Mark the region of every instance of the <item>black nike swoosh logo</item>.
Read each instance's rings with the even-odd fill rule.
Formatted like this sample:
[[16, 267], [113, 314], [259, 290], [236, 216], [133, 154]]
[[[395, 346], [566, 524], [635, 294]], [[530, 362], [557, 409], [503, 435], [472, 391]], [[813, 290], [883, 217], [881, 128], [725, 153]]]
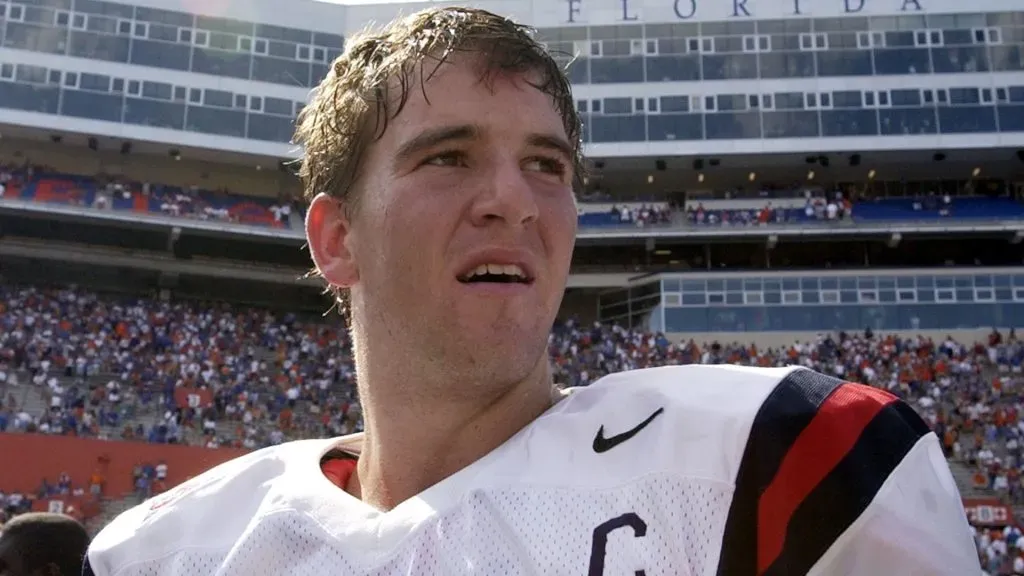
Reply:
[[603, 424], [599, 429], [593, 441], [593, 450], [597, 453], [604, 453], [630, 439], [651, 423], [654, 419], [664, 412], [664, 407], [658, 409], [642, 422], [633, 428], [627, 431], [611, 437], [605, 438]]

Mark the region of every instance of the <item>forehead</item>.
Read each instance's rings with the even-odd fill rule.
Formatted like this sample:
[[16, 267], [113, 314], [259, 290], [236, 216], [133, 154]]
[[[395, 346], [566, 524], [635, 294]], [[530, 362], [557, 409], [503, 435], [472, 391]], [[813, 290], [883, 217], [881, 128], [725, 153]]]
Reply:
[[[538, 71], [510, 72], [488, 69], [483, 57], [471, 55], [455, 55], [439, 64], [429, 59], [412, 71], [410, 82], [406, 83], [407, 100], [393, 119], [383, 140], [400, 141], [423, 129], [442, 125], [471, 124], [482, 128], [484, 132], [509, 137], [517, 134], [544, 133], [565, 137], [565, 127], [552, 97], [537, 87], [543, 79]], [[401, 90], [396, 81], [394, 88]]]

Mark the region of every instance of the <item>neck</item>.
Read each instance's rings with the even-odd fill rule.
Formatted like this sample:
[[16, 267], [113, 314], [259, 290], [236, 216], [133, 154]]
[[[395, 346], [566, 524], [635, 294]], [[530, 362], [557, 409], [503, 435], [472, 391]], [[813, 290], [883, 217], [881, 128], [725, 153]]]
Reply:
[[[359, 370], [360, 394], [366, 432], [357, 470], [346, 490], [375, 508], [388, 510], [473, 463], [495, 449], [549, 408], [555, 402], [546, 358], [527, 379], [489, 395], [482, 393], [480, 397], [452, 399], [450, 394], [439, 393], [442, 388], [424, 385], [423, 378], [375, 379], [372, 369]], [[454, 382], [449, 380], [438, 384], [449, 389], [487, 390], [475, 382]], [[409, 382], [416, 382], [422, 393], [410, 393]]]

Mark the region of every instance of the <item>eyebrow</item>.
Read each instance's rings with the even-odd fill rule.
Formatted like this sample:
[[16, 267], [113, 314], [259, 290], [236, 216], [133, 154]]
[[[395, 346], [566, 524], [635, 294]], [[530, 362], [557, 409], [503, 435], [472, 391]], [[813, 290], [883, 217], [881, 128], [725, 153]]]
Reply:
[[[458, 125], [425, 130], [400, 146], [395, 156], [395, 163], [401, 166], [424, 151], [448, 142], [471, 140], [480, 137], [481, 131], [478, 127], [471, 125]], [[527, 143], [531, 146], [542, 148], [558, 152], [568, 160], [573, 158], [573, 149], [565, 138], [550, 134], [532, 133], [527, 136]]]

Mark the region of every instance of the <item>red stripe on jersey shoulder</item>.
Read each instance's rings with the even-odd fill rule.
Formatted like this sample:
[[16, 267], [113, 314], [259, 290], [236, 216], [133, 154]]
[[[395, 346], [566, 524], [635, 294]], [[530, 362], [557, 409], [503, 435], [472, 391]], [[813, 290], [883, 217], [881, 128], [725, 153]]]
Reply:
[[350, 458], [332, 458], [324, 460], [321, 464], [321, 471], [332, 483], [344, 491], [348, 483], [357, 466], [357, 460]]
[[892, 394], [879, 389], [852, 383], [843, 383], [823, 401], [810, 422], [797, 437], [786, 453], [775, 476], [759, 498], [757, 514], [757, 574], [763, 574], [783, 551], [788, 523], [798, 507], [854, 447], [865, 428], [884, 408], [897, 400]]

